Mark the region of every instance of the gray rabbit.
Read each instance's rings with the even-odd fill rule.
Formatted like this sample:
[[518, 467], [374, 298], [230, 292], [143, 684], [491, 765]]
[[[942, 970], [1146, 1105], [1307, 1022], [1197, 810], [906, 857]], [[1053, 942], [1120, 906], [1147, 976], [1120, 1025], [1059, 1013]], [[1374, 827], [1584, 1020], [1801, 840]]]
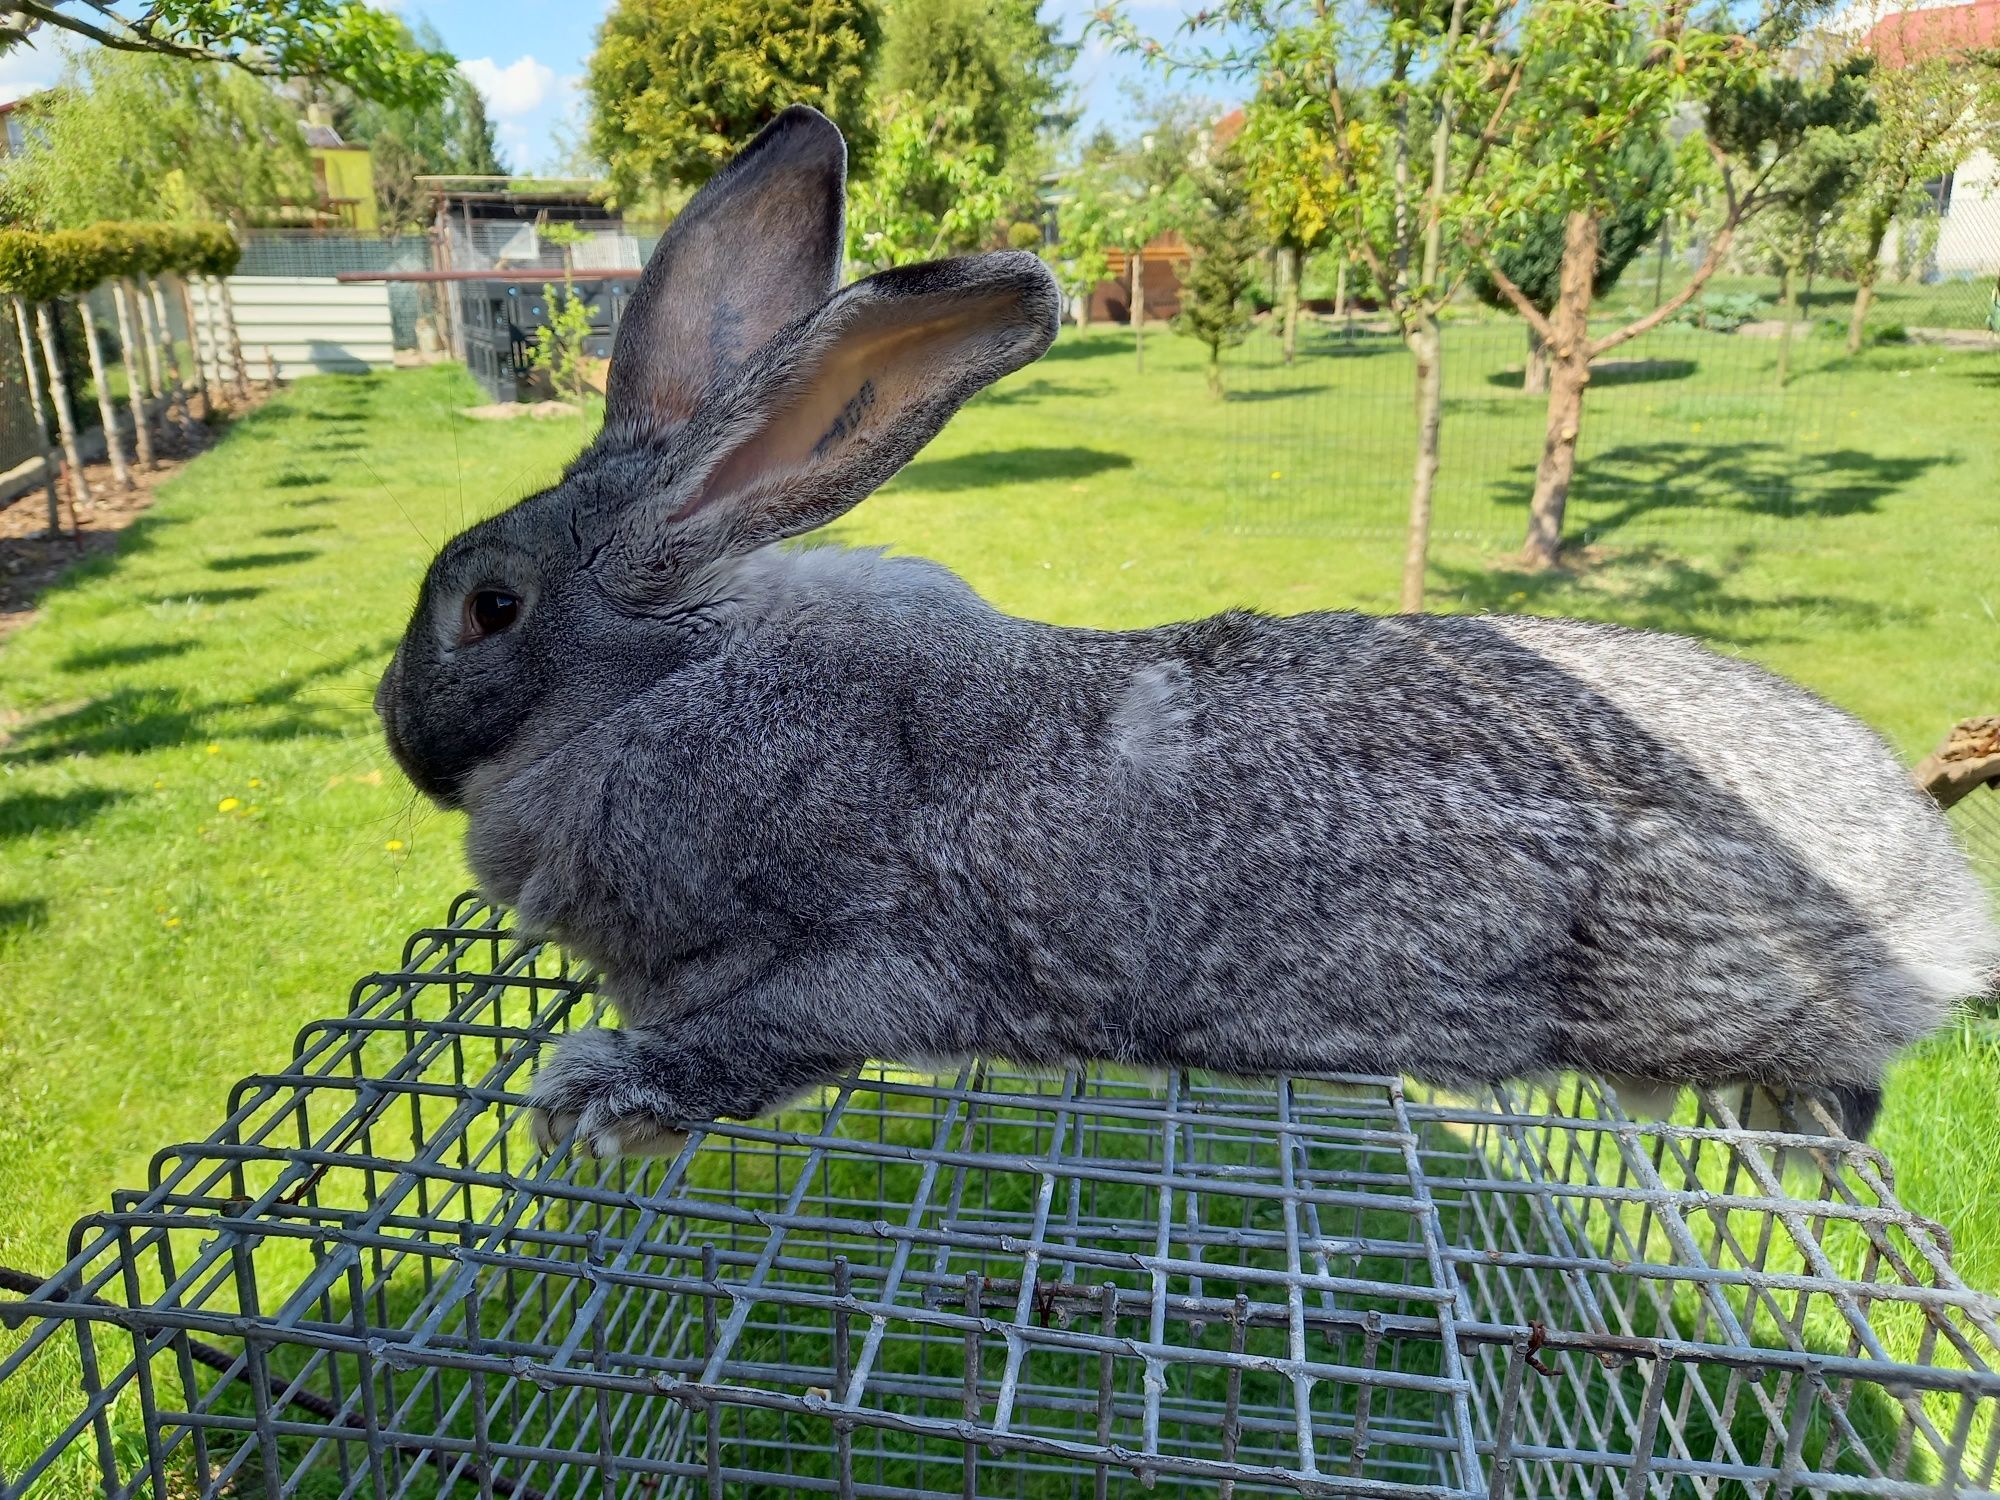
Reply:
[[827, 119], [801, 107], [785, 112], [688, 205], [649, 262], [616, 340], [603, 433], [554, 486], [455, 537], [436, 557], [376, 701], [392, 750], [419, 789], [469, 816], [468, 859], [487, 893], [600, 969], [626, 1025], [566, 1038], [533, 1085], [545, 1140], [575, 1132], [599, 1154], [653, 1149], [677, 1121], [760, 1114], [870, 1057], [920, 1063], [985, 1053], [1040, 1065], [1085, 1059], [1221, 1070], [1407, 1073], [1449, 1084], [1586, 1068], [1667, 1084], [1742, 1080], [1824, 1093], [1865, 1131], [1888, 1059], [1994, 980], [2000, 933], [1947, 829], [1871, 731], [1801, 689], [1682, 639], [1560, 619], [1248, 614], [1127, 632], [1060, 628], [1000, 613], [940, 565], [863, 550], [777, 545], [834, 520], [898, 471], [973, 393], [1040, 356], [1057, 333], [1059, 293], [1036, 257], [1006, 252], [895, 269], [840, 288], [845, 150]]

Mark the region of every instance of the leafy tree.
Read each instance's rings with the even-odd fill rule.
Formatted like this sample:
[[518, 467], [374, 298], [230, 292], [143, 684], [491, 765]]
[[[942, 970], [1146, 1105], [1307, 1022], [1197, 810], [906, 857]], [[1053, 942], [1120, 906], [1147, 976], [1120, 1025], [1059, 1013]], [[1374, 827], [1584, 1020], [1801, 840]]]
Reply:
[[0, 161], [0, 197], [10, 218], [37, 225], [82, 227], [104, 220], [216, 218], [243, 224], [270, 217], [281, 205], [312, 200], [311, 160], [293, 108], [258, 77], [216, 64], [190, 64], [168, 57], [95, 49], [72, 58], [57, 89], [25, 106], [33, 127], [22, 151]]
[[1012, 185], [995, 167], [996, 148], [970, 138], [967, 126], [970, 106], [925, 105], [913, 95], [893, 95], [878, 102], [874, 130], [878, 143], [868, 171], [851, 189], [847, 216], [848, 256], [857, 267], [875, 270], [974, 248], [991, 240], [1010, 205]]
[[786, 107], [800, 102], [819, 108], [843, 128], [858, 164], [868, 156], [868, 73], [881, 31], [875, 0], [619, 0], [605, 19], [587, 70], [586, 91], [592, 110], [590, 150], [608, 166], [614, 197], [626, 202], [647, 190], [686, 191], [709, 179], [752, 136]]
[[1291, 118], [1266, 118], [1246, 147], [1253, 176], [1273, 177], [1323, 161], [1326, 211], [1342, 249], [1365, 267], [1412, 356], [1418, 423], [1402, 590], [1404, 609], [1422, 606], [1443, 417], [1441, 313], [1464, 279], [1466, 247], [1505, 205], [1481, 189], [1489, 152], [1482, 146], [1452, 149], [1463, 124], [1505, 109], [1512, 92], [1501, 89], [1498, 38], [1518, 22], [1515, 0], [1449, 0], [1349, 0], [1227, 0], [1190, 18], [1186, 41], [1171, 47], [1145, 35], [1113, 8], [1093, 23], [1129, 51], [1177, 69], [1255, 79], [1267, 103]]
[[1207, 347], [1207, 381], [1211, 394], [1219, 400], [1223, 394], [1221, 350], [1241, 343], [1250, 325], [1250, 311], [1244, 300], [1258, 246], [1248, 175], [1240, 155], [1225, 148], [1198, 164], [1192, 175], [1195, 209], [1184, 231], [1193, 257], [1181, 283], [1181, 309], [1174, 328]]
[[[339, 84], [310, 86], [306, 93], [328, 108], [334, 126], [345, 139], [369, 145], [382, 233], [389, 236], [426, 227], [432, 196], [414, 180], [424, 175], [504, 175], [509, 169], [500, 154], [482, 93], [465, 75], [454, 71], [438, 102], [429, 108], [375, 100]], [[443, 42], [428, 22], [419, 22], [410, 32], [410, 45], [429, 52], [443, 52]]]
[[[1549, 404], [1523, 556], [1531, 568], [1557, 564], [1592, 362], [1678, 313], [1719, 270], [1744, 223], [1786, 197], [1778, 167], [1804, 146], [1813, 131], [1854, 120], [1863, 85], [1854, 70], [1801, 70], [1791, 49], [1799, 16], [1775, 11], [1758, 24], [1731, 10], [1693, 12], [1674, 0], [1656, 6], [1618, 4], [1611, 0], [1548, 0], [1525, 12], [1519, 60], [1510, 71], [1510, 100], [1480, 134], [1480, 146], [1490, 145], [1497, 198], [1513, 206], [1504, 228], [1480, 245], [1488, 277], [1550, 349]], [[1619, 328], [1594, 335], [1588, 321], [1605, 225], [1631, 190], [1627, 144], [1634, 138], [1658, 138], [1684, 106], [1706, 105], [1705, 146], [1722, 204], [1702, 261], [1673, 296]], [[1563, 247], [1555, 304], [1546, 314], [1507, 273], [1501, 251], [1531, 214], [1563, 214]], [[1701, 185], [1695, 174], [1680, 172], [1663, 196], [1670, 205]], [[1557, 66], [1530, 65], [1529, 59], [1557, 59]]]
[[417, 46], [396, 17], [356, 0], [156, 0], [131, 8], [115, 8], [104, 0], [17, 0], [0, 11], [0, 53], [56, 31], [94, 43], [110, 51], [164, 57], [183, 62], [224, 63], [261, 76], [279, 78], [313, 77], [342, 82], [368, 97], [419, 108], [436, 103], [453, 77], [453, 60], [440, 49]]
[[[1622, 187], [1602, 222], [1591, 288], [1592, 299], [1601, 298], [1613, 287], [1632, 260], [1657, 239], [1666, 217], [1675, 179], [1672, 149], [1657, 138], [1635, 137], [1621, 146], [1616, 169]], [[1493, 261], [1543, 315], [1553, 312], [1559, 297], [1566, 215], [1542, 213], [1522, 221], [1493, 252]], [[1548, 394], [1549, 349], [1536, 329], [1530, 325], [1523, 388], [1529, 394]], [[1474, 292], [1490, 306], [1511, 311], [1514, 307], [1482, 264], [1474, 267], [1469, 281]]]
[[1058, 215], [1059, 242], [1054, 257], [1067, 268], [1058, 274], [1086, 300], [1108, 266], [1111, 250], [1124, 254], [1131, 283], [1131, 313], [1137, 369], [1143, 370], [1145, 305], [1143, 249], [1163, 232], [1179, 226], [1188, 216], [1192, 199], [1190, 168], [1205, 136], [1206, 117], [1214, 112], [1199, 100], [1177, 95], [1150, 101], [1135, 94], [1135, 101], [1147, 122], [1139, 135], [1123, 144], [1103, 137], [1092, 142], [1078, 163], [1062, 176], [1059, 186], [1064, 200]]
[[1045, 123], [1055, 118], [1062, 92], [1061, 78], [1076, 50], [1058, 40], [1057, 27], [1039, 18], [1039, 0], [892, 0], [884, 17], [882, 54], [876, 86], [883, 95], [909, 95], [924, 111], [952, 110], [950, 143], [955, 150], [975, 143], [990, 148], [993, 173], [1012, 176], [1028, 187], [1047, 154], [1042, 142]]
[[589, 390], [587, 342], [593, 330], [588, 301], [575, 290], [573, 247], [589, 238], [588, 233], [572, 223], [552, 223], [542, 227], [541, 238], [562, 248], [565, 275], [560, 293], [554, 285], [544, 283], [543, 292], [549, 320], [535, 333], [529, 348], [530, 363], [547, 369], [555, 391], [581, 406]]
[[1330, 143], [1312, 127], [1308, 116], [1295, 109], [1276, 87], [1267, 87], [1248, 107], [1238, 153], [1245, 162], [1254, 209], [1268, 242], [1279, 250], [1282, 268], [1281, 330], [1284, 363], [1295, 361], [1298, 311], [1305, 257], [1332, 242], [1336, 205], [1333, 187], [1335, 167]]
[[1876, 121], [1862, 139], [1856, 180], [1845, 207], [1849, 267], [1857, 285], [1848, 328], [1846, 351], [1859, 352], [1888, 234], [1895, 219], [1919, 207], [1922, 185], [1957, 167], [1977, 146], [2000, 144], [2000, 52], [1968, 48], [1914, 46], [1903, 49], [1906, 55], [1879, 63], [1869, 80]]

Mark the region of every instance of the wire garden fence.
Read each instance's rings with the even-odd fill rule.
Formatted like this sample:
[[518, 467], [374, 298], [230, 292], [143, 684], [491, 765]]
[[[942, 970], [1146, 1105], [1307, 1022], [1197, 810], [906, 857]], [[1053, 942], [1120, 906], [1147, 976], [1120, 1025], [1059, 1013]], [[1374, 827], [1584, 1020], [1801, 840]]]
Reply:
[[1882, 1157], [1793, 1112], [1774, 1129], [1744, 1127], [1743, 1101], [1710, 1094], [1678, 1125], [1634, 1123], [1607, 1088], [1583, 1079], [1462, 1100], [1367, 1076], [1242, 1083], [973, 1069], [942, 1079], [872, 1071], [773, 1121], [704, 1126], [674, 1161], [601, 1164], [527, 1153], [522, 1097], [543, 1048], [602, 1009], [589, 979], [469, 896], [355, 992], [349, 1013], [305, 1030], [287, 1066], [243, 1081], [211, 1138], [160, 1152], [147, 1185], [76, 1226], [69, 1265], [0, 1315], [23, 1334], [0, 1379], [33, 1383], [68, 1425], [0, 1483], [4, 1498], [96, 1492], [109, 1496], [1104, 1496], [1114, 1493], [1399, 1497], [1868, 1495], [1895, 1500], [1988, 1493], [2000, 1468], [2000, 1303], [1959, 1282], [1945, 1231], [1900, 1207]]
[[[1814, 547], [1826, 541], [1811, 523], [1862, 514], [1942, 460], [1939, 453], [1883, 448], [1856, 429], [1881, 390], [1880, 364], [1845, 352], [1856, 286], [1819, 273], [1804, 279], [1788, 317], [1775, 276], [1720, 275], [1678, 315], [1595, 364], [1580, 435], [1569, 531], [1572, 540], [1647, 544], [1666, 536]], [[1239, 453], [1226, 523], [1237, 530], [1393, 537], [1405, 527], [1416, 432], [1411, 358], [1388, 320], [1363, 311], [1329, 315], [1328, 256], [1307, 271], [1304, 290], [1322, 310], [1303, 324], [1296, 363], [1284, 364], [1278, 340], [1261, 328], [1231, 358], [1230, 438]], [[1526, 327], [1518, 318], [1479, 307], [1468, 295], [1452, 308], [1444, 332], [1445, 424], [1433, 530], [1441, 538], [1504, 545], [1520, 540], [1543, 438], [1547, 398], [1525, 391]], [[1867, 345], [1904, 347], [1906, 362], [1937, 361], [2000, 380], [2000, 243], [1969, 203], [1919, 237], [1932, 251], [1901, 255], [1886, 266], [1865, 322]], [[1693, 250], [1639, 256], [1595, 309], [1593, 331], [1602, 334], [1656, 307], [1684, 284]]]

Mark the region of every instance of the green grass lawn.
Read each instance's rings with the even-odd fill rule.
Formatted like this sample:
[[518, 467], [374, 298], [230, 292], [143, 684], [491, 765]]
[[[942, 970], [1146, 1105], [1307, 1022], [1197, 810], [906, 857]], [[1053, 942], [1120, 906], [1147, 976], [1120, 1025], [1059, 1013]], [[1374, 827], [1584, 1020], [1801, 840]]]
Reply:
[[[368, 702], [433, 545], [554, 476], [585, 437], [582, 421], [475, 424], [454, 411], [481, 398], [461, 371], [439, 369], [300, 381], [164, 490], [122, 546], [54, 591], [39, 621], [0, 650], [0, 973], [0, 1263], [41, 1271], [61, 1263], [68, 1223], [144, 1173], [155, 1148], [208, 1133], [235, 1078], [283, 1060], [300, 1025], [343, 1008], [348, 988], [466, 883], [455, 820], [418, 807], [382, 749]], [[1577, 515], [1603, 552], [1579, 574], [1532, 577], [1509, 569], [1540, 412], [1508, 384], [1517, 332], [1453, 366], [1435, 607], [1575, 613], [1689, 632], [1771, 664], [1864, 716], [1914, 759], [1958, 716], [2000, 708], [2000, 501], [2000, 360], [1919, 349], [1875, 348], [1849, 369], [1816, 342], [1784, 395], [1717, 335], [1655, 370], [1593, 390]], [[1247, 604], [1274, 611], [1394, 607], [1410, 414], [1399, 356], [1315, 334], [1301, 366], [1278, 368], [1263, 335], [1235, 360], [1236, 400], [1211, 402], [1186, 342], [1150, 333], [1141, 376], [1126, 332], [1092, 331], [973, 405], [897, 482], [836, 527], [837, 536], [940, 557], [1006, 609], [1056, 621], [1125, 627]], [[1918, 1050], [1897, 1069], [1880, 1135], [1908, 1204], [1951, 1225], [1968, 1278], [2000, 1287], [2000, 1061], [1991, 1035], [1966, 1027]], [[39, 1425], [0, 1393], [0, 1467]]]

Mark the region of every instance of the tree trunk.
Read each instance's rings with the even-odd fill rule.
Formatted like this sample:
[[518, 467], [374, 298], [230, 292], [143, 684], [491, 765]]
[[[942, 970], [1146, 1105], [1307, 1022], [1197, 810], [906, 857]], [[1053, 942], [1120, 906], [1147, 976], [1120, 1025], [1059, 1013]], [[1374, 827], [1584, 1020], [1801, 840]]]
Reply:
[[166, 374], [169, 383], [170, 411], [173, 399], [178, 399], [183, 423], [191, 423], [192, 417], [182, 379], [176, 343], [165, 297], [158, 279], [149, 277], [147, 285], [158, 323]]
[[145, 350], [150, 392], [156, 398], [166, 395], [167, 391], [157, 329], [154, 324], [152, 307], [142, 281], [132, 283], [132, 291], [141, 335]]
[[1591, 357], [1588, 318], [1600, 231], [1596, 216], [1576, 210], [1567, 216], [1557, 304], [1552, 317], [1554, 335], [1549, 400], [1543, 448], [1537, 471], [1523, 561], [1531, 568], [1553, 567], [1560, 559], [1564, 515], [1572, 481]]
[[1210, 345], [1208, 351], [1206, 374], [1207, 385], [1211, 397], [1220, 401], [1225, 395], [1219, 345]]
[[145, 387], [139, 368], [140, 351], [133, 322], [129, 286], [122, 279], [110, 282], [119, 325], [119, 335], [128, 382], [128, 402], [133, 422], [137, 461], [148, 471], [158, 469], [158, 460], [154, 451], [148, 414]]
[[1859, 353], [1864, 342], [1866, 318], [1872, 302], [1874, 286], [1879, 275], [1882, 249], [1887, 232], [1886, 226], [1871, 236], [1867, 255], [1857, 270], [1857, 288], [1847, 331], [1846, 352], [1851, 356]]
[[1337, 269], [1337, 274], [1334, 313], [1336, 317], [1345, 317], [1347, 313], [1347, 290], [1348, 268], [1344, 255]]
[[36, 306], [36, 324], [49, 376], [51, 396], [65, 459], [69, 469], [72, 500], [72, 523], [74, 528], [76, 506], [88, 503], [89, 494], [84, 473], [66, 375], [57, 343], [55, 323], [46, 302]]
[[203, 404], [202, 420], [206, 421], [214, 415], [214, 402], [209, 387], [192, 293], [186, 276], [176, 275], [176, 284], [190, 343], [190, 355], [195, 383]]
[[1782, 321], [1776, 369], [1776, 385], [1781, 391], [1788, 385], [1793, 327], [1797, 305], [1795, 268], [1788, 260], [1783, 267], [1780, 311]]
[[1429, 542], [1436, 477], [1439, 468], [1442, 407], [1441, 335], [1436, 320], [1427, 318], [1405, 332], [1405, 340], [1415, 359], [1415, 391], [1418, 434], [1401, 589], [1401, 609], [1408, 614], [1421, 611], [1424, 607]]
[[232, 387], [236, 397], [240, 402], [248, 400], [248, 375], [232, 301], [225, 278], [216, 277], [210, 279], [221, 317], [223, 336], [226, 340], [233, 374]]
[[1301, 288], [1302, 257], [1297, 247], [1287, 247], [1282, 253], [1280, 262], [1283, 285], [1282, 341], [1283, 363], [1288, 366], [1295, 364]]
[[101, 339], [87, 300], [79, 296], [78, 303], [106, 447], [106, 455], [119, 489], [129, 492], [136, 488], [124, 452], [122, 439], [118, 426], [115, 402], [109, 386]]
[[1132, 287], [1131, 305], [1133, 326], [1135, 333], [1135, 352], [1137, 369], [1143, 372], [1143, 347], [1145, 312], [1143, 245], [1130, 259]]
[[59, 502], [56, 479], [58, 467], [49, 438], [40, 364], [37, 360], [34, 337], [30, 330], [26, 305], [19, 296], [10, 297], [15, 317], [25, 377], [33, 418], [43, 451], [47, 508], [51, 537], [60, 532]]
[[1090, 320], [1091, 308], [1095, 287], [1093, 285], [1086, 288], [1076, 302], [1076, 325], [1080, 334], [1088, 330]]
[[1534, 326], [1528, 326], [1527, 331], [1528, 353], [1524, 369], [1523, 390], [1526, 395], [1547, 395], [1549, 388], [1550, 358], [1548, 346]]

